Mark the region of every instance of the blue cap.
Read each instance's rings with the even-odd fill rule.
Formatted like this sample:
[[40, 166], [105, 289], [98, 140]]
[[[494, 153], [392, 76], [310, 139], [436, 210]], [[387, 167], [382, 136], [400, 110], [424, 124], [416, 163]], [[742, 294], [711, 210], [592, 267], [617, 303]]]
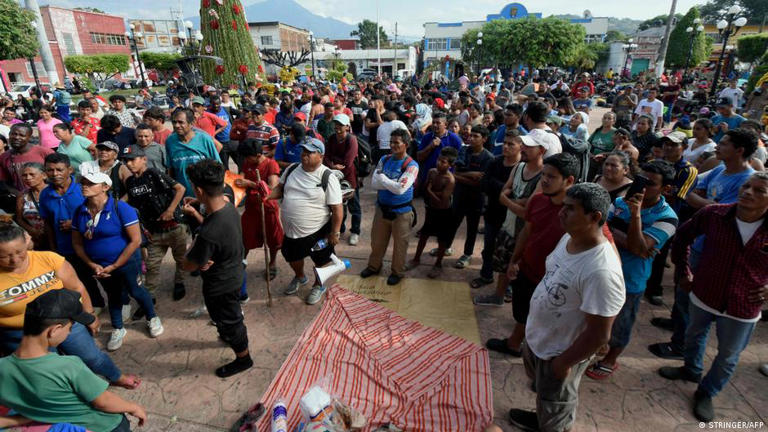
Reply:
[[324, 154], [325, 150], [324, 144], [319, 140], [315, 138], [307, 138], [301, 142], [301, 147], [309, 152]]

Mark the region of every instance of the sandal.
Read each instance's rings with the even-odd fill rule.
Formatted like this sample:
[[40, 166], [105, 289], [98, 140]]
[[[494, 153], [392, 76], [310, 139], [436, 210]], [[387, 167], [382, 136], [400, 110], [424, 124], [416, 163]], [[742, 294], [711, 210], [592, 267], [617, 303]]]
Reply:
[[473, 279], [470, 283], [471, 288], [476, 289], [489, 284], [493, 283], [494, 279], [487, 279], [482, 277], [478, 277], [478, 278]]
[[266, 280], [268, 274], [270, 281], [275, 279], [278, 273], [278, 269], [275, 267], [264, 271], [263, 276]]
[[128, 390], [133, 390], [137, 389], [140, 385], [142, 381], [139, 377], [135, 375], [130, 374], [128, 375], [124, 375], [120, 377], [125, 379], [121, 384], [120, 380], [114, 382], [109, 384], [111, 385], [124, 388]]
[[598, 361], [591, 366], [586, 370], [585, 375], [595, 380], [604, 380], [608, 378], [619, 368], [619, 364], [617, 363], [612, 367], [605, 366], [600, 362]]

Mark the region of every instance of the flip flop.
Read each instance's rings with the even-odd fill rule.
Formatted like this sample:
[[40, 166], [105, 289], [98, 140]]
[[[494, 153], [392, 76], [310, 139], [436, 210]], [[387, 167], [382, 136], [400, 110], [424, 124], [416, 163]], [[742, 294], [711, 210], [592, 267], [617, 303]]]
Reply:
[[124, 376], [126, 380], [126, 384], [110, 383], [111, 385], [124, 388], [130, 390], [134, 390], [138, 388], [142, 382], [140, 378], [135, 375], [129, 374]]
[[275, 279], [278, 273], [278, 269], [275, 267], [264, 271], [262, 276], [266, 279], [268, 275], [270, 281]]
[[593, 379], [598, 381], [607, 379], [619, 368], [619, 364], [617, 362], [612, 368], [604, 365], [600, 362], [596, 362], [586, 370], [585, 375]]

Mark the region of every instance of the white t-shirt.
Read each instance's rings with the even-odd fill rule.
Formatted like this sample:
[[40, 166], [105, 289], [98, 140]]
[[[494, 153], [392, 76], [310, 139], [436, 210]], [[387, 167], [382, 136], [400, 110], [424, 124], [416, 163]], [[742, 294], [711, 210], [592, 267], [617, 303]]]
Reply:
[[683, 159], [691, 163], [695, 163], [702, 153], [707, 152], [714, 152], [716, 147], [716, 143], [710, 139], [708, 143], [697, 148], [691, 151], [693, 145], [695, 144], [695, 138], [690, 138], [688, 141], [688, 145], [683, 154]]
[[653, 118], [653, 123], [652, 128], [655, 129], [658, 118], [662, 116], [664, 107], [663, 102], [655, 98], [651, 103], [647, 98], [641, 100], [635, 110], [635, 114], [639, 115], [644, 114], [650, 114]]
[[733, 108], [735, 109], [737, 108], [742, 97], [744, 92], [739, 88], [735, 88], [727, 87], [720, 92], [718, 96], [721, 98], [727, 98], [731, 100]]
[[586, 324], [586, 314], [608, 317], [617, 316], [625, 301], [625, 284], [620, 260], [610, 242], [606, 241], [588, 250], [575, 254], [567, 252], [566, 247], [571, 235], [565, 234], [551, 254], [546, 258], [546, 274], [533, 293], [530, 304], [530, 311], [526, 325], [526, 340], [529, 347], [537, 357], [547, 360], [559, 355], [569, 348], [584, 329]]
[[8, 139], [10, 131], [10, 127], [5, 125], [0, 124], [0, 135], [1, 135], [6, 138], [6, 141]]
[[558, 136], [547, 127], [546, 129], [541, 129], [535, 128], [529, 131], [527, 135], [533, 138], [538, 143], [539, 143], [546, 148], [546, 153], [544, 154], [544, 158], [563, 152], [562, 145]]
[[286, 185], [285, 178], [287, 169], [283, 172], [279, 183], [284, 185], [281, 207], [281, 219], [286, 236], [293, 239], [305, 237], [317, 232], [330, 220], [331, 214], [328, 206], [342, 204], [342, 197], [339, 179], [334, 175], [329, 175], [327, 190], [323, 192], [322, 185], [322, 173], [330, 168], [323, 165], [311, 172], [306, 172], [300, 165], [291, 172]]
[[394, 130], [399, 129], [408, 130], [406, 125], [402, 121], [398, 120], [394, 120], [390, 122], [385, 122], [380, 125], [377, 130], [377, 137], [379, 149], [390, 149], [390, 138], [391, 134]]

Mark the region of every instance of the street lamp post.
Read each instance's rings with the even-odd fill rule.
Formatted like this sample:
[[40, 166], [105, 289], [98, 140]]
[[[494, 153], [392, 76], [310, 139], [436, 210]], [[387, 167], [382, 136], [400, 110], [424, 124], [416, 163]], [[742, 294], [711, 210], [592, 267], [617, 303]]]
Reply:
[[[30, 64], [30, 68], [33, 75], [36, 86], [36, 91], [42, 98], [42, 91], [40, 82], [34, 59], [34, 55], [28, 59]], [[34, 20], [29, 24], [35, 29], [37, 29], [37, 24]]]
[[483, 34], [482, 32], [478, 32], [477, 36], [477, 40], [476, 42], [478, 51], [477, 60], [477, 72], [479, 78], [481, 71], [481, 52], [483, 41]]
[[685, 65], [684, 72], [684, 76], [688, 76], [688, 70], [691, 58], [695, 39], [699, 33], [703, 31], [704, 29], [703, 25], [701, 25], [702, 20], [700, 18], [696, 18], [693, 23], [696, 25], [696, 28], [692, 27], [687, 27], [685, 31], [691, 35], [690, 39], [690, 43]]
[[314, 51], [314, 36], [312, 31], [309, 31], [310, 50], [311, 54], [312, 76], [313, 79], [316, 79]]
[[718, 30], [718, 32], [723, 40], [722, 47], [718, 60], [713, 79], [712, 86], [710, 90], [710, 98], [714, 97], [717, 92], [717, 87], [721, 72], [722, 64], [727, 44], [729, 37], [736, 34], [747, 22], [747, 18], [738, 15], [742, 12], [742, 8], [737, 5], [732, 5], [726, 12], [724, 18], [718, 21], [716, 25]]
[[633, 39], [629, 38], [627, 42], [623, 47], [626, 52], [624, 65], [622, 69], [622, 75], [626, 76], [631, 78], [631, 74], [628, 70], [628, 62], [631, 56], [631, 52], [639, 46], [637, 44], [633, 43]]
[[136, 60], [139, 66], [141, 81], [140, 86], [143, 86], [146, 82], [142, 63], [140, 57], [137, 42], [138, 39], [143, 37], [142, 32], [134, 33], [135, 28], [134, 24], [129, 24], [130, 31], [125, 33], [125, 35], [134, 48]]

